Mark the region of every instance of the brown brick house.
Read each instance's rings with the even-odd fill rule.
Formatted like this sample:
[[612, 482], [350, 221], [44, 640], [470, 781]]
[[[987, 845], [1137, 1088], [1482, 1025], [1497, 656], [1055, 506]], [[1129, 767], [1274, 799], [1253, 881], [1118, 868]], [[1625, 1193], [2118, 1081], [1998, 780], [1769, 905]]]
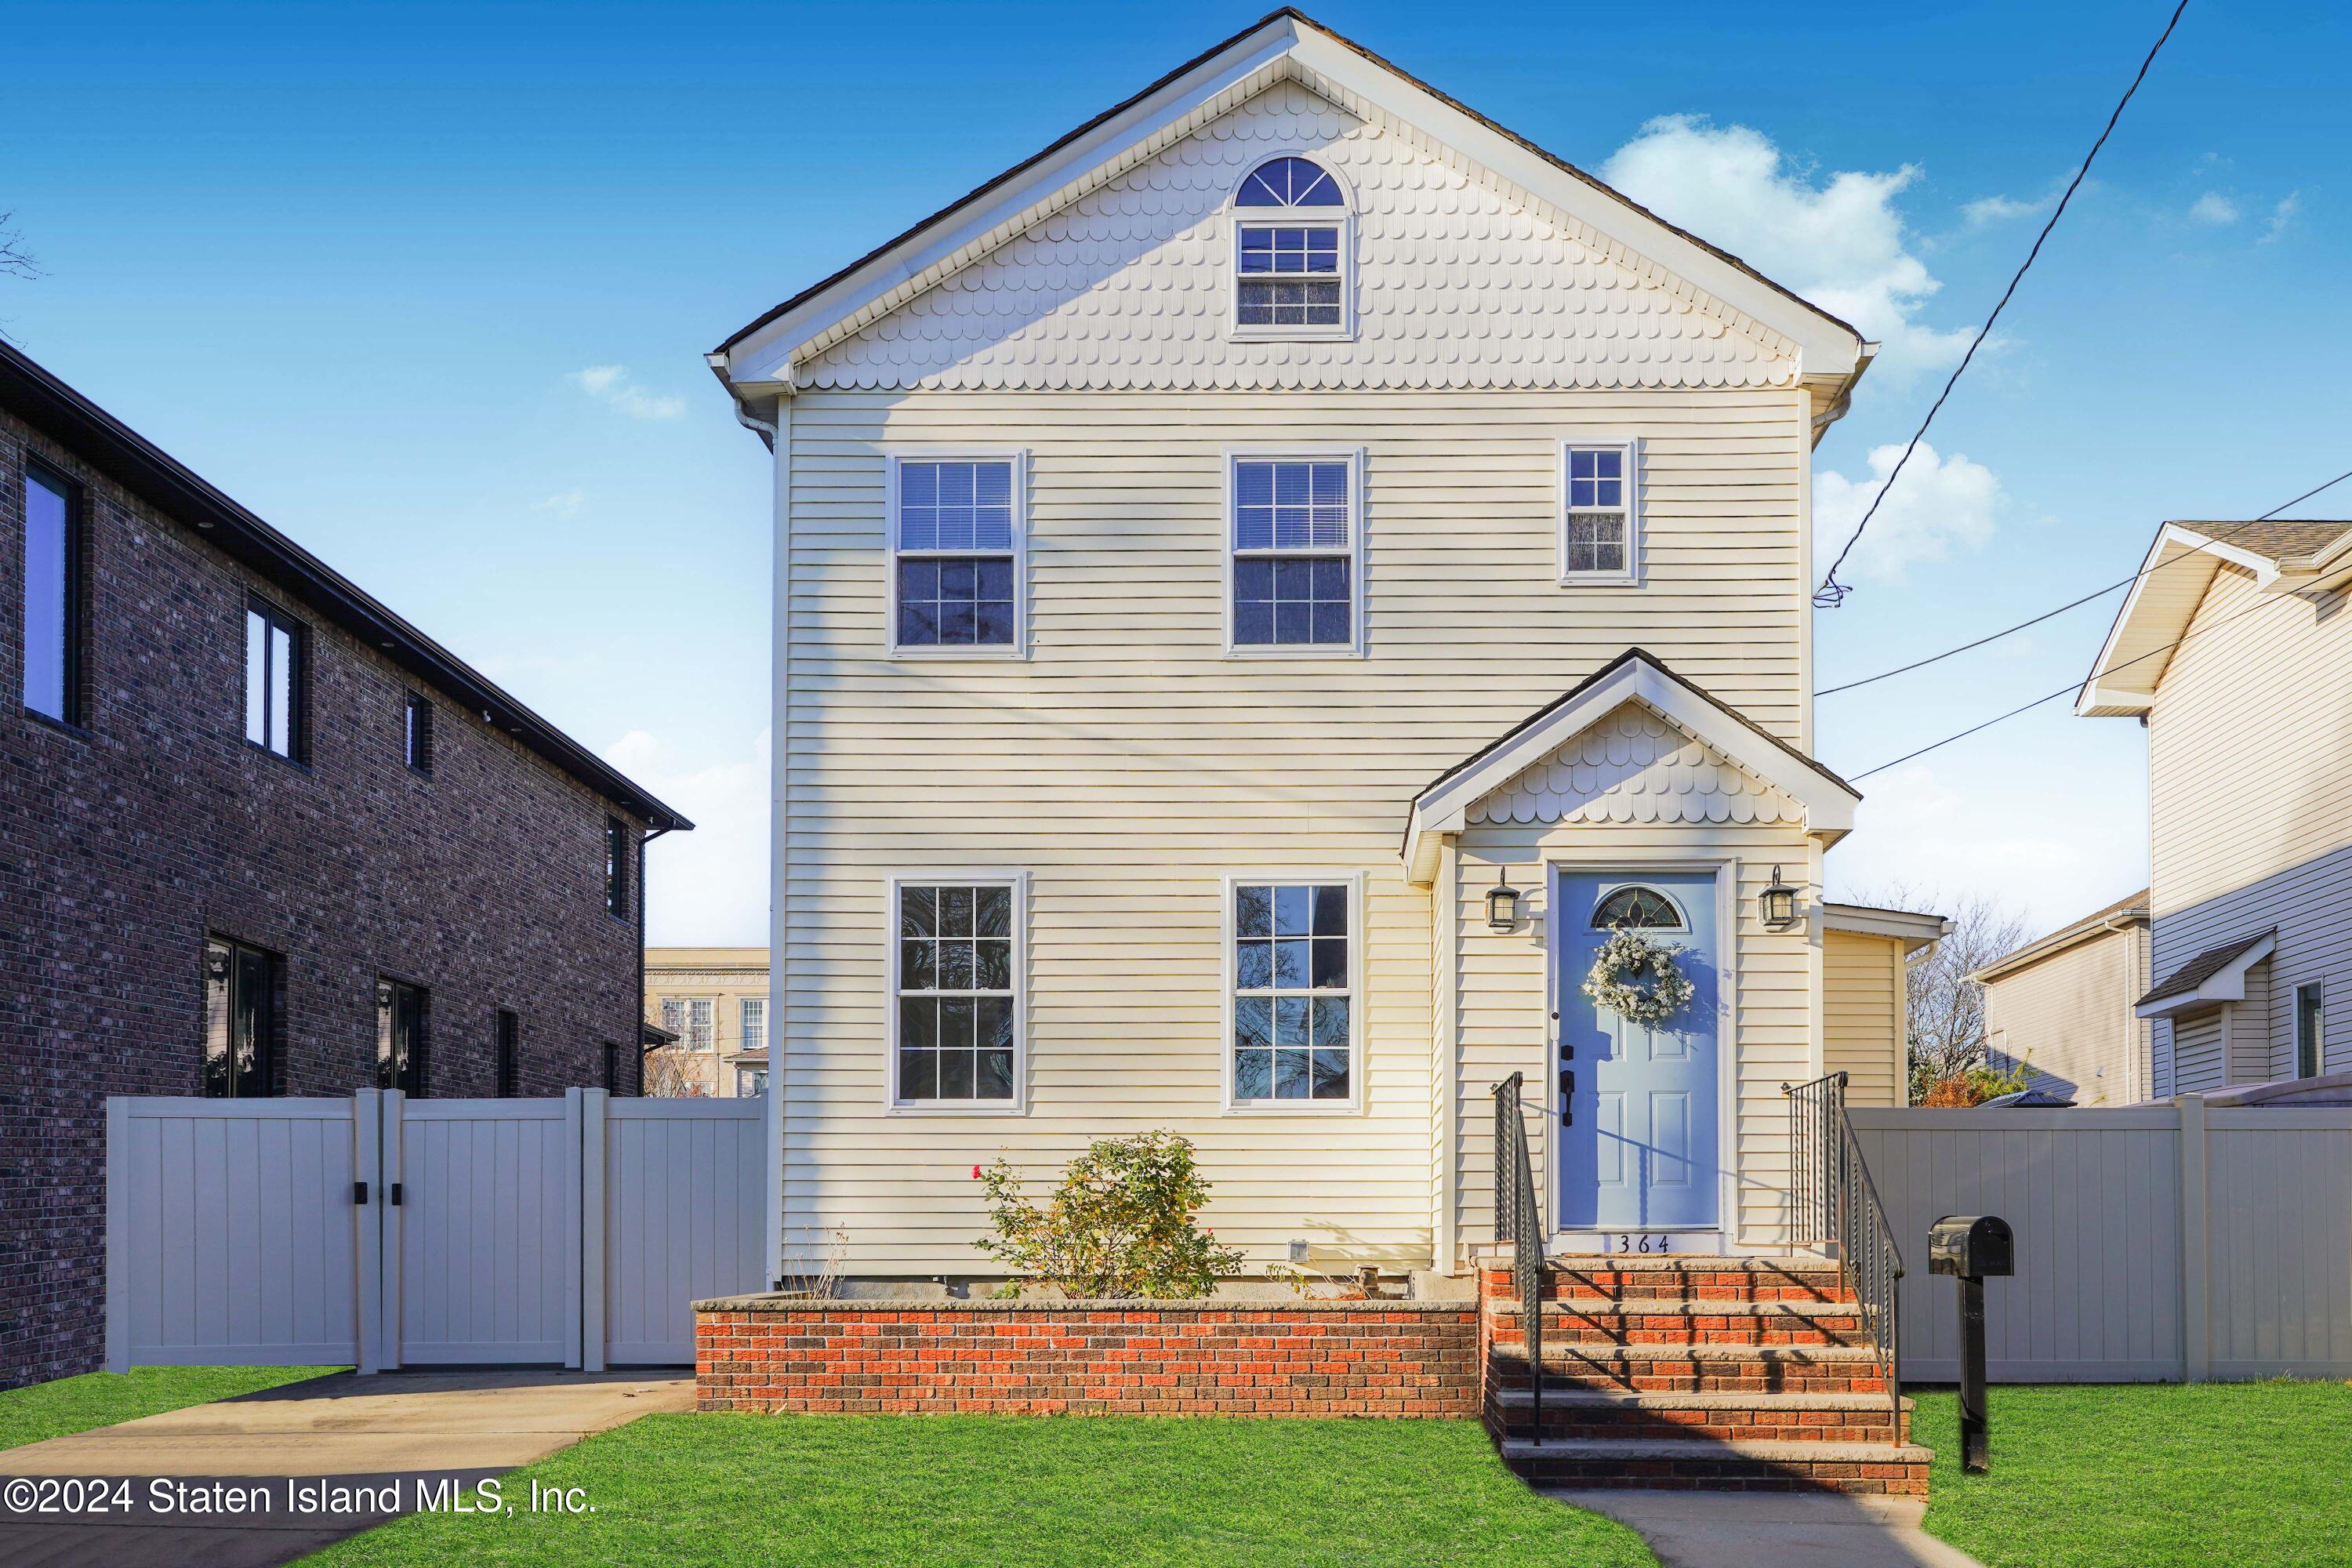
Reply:
[[575, 1084], [638, 1089], [644, 843], [690, 825], [363, 592], [22, 355], [0, 343], [0, 1388], [91, 1369], [100, 1358], [105, 1099], [110, 1094], [340, 1095], [373, 1084], [437, 1096], [544, 1095]]

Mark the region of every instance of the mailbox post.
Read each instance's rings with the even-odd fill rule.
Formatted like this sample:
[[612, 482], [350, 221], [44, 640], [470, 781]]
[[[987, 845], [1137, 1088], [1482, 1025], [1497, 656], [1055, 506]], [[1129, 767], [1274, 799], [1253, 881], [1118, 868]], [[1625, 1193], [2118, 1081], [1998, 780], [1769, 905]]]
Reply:
[[1957, 1277], [1960, 1319], [1959, 1408], [1963, 1468], [1967, 1472], [1984, 1473], [1990, 1468], [1983, 1279], [2014, 1275], [2014, 1238], [2009, 1223], [1997, 1216], [1947, 1215], [1930, 1226], [1928, 1250], [1931, 1273]]

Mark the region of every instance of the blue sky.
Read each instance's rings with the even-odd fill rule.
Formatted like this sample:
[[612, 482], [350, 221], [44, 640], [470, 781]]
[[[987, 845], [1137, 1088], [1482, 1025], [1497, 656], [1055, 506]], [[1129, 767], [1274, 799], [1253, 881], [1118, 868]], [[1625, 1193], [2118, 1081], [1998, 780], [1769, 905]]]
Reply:
[[[1261, 14], [1263, 5], [12, 5], [0, 199], [46, 275], [0, 282], [0, 324], [27, 351], [707, 825], [655, 852], [655, 941], [763, 941], [768, 590], [765, 467], [698, 356], [737, 325]], [[1818, 625], [1824, 684], [1892, 666], [2127, 574], [2162, 517], [2251, 517], [2352, 464], [2340, 377], [2351, 331], [2332, 300], [2348, 237], [2341, 80], [2352, 56], [2352, 16], [2333, 8], [2196, 3], [2011, 310], [1856, 556], [1854, 600]], [[1332, 4], [1318, 18], [1794, 286], [1856, 316], [1889, 350], [1818, 456], [1822, 513], [1849, 516], [1872, 489], [1873, 450], [1906, 438], [2163, 21], [2160, 5], [1523, 7]], [[1862, 831], [1831, 858], [1836, 890], [1988, 891], [2048, 925], [2130, 889], [2145, 873], [2144, 743], [2130, 721], [2074, 720], [2063, 701], [1870, 782]], [[1820, 752], [1854, 773], [2080, 677], [2106, 624], [2111, 598], [1990, 650], [1820, 704]], [[2352, 515], [2348, 486], [2303, 515]]]

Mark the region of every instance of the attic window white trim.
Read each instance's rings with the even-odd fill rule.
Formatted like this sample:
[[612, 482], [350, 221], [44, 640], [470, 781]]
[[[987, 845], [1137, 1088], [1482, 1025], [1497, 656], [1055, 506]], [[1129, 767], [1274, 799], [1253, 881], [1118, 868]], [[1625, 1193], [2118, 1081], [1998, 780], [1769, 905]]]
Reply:
[[[1228, 247], [1227, 336], [1234, 341], [1260, 342], [1349, 340], [1355, 336], [1355, 201], [1347, 184], [1328, 164], [1302, 150], [1277, 150], [1250, 164], [1227, 202]], [[1285, 285], [1328, 284], [1336, 293], [1335, 319], [1328, 321], [1244, 321], [1244, 297], [1254, 291], [1269, 291]], [[1336, 189], [1338, 202], [1321, 199], [1299, 205], [1261, 205], [1270, 187], [1259, 179], [1260, 172], [1292, 160], [1311, 165], [1322, 176], [1307, 184], [1307, 195]], [[1244, 205], [1245, 195], [1259, 205]]]
[[[1638, 438], [1563, 440], [1558, 454], [1557, 538], [1558, 582], [1561, 586], [1635, 586], [1640, 583], [1641, 538], [1640, 508], [1642, 443]], [[1595, 557], [1607, 558], [1611, 523], [1616, 530], [1617, 565], [1593, 564]]]

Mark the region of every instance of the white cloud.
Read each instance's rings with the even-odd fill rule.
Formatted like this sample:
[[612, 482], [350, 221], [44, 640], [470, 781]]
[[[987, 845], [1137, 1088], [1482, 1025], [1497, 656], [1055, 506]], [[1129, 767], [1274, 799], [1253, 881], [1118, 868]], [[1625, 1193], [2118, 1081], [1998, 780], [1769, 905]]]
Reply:
[[[1953, 549], [1981, 547], [1994, 530], [1994, 514], [2006, 500], [2000, 483], [1991, 470], [1957, 452], [1946, 458], [1924, 440], [1913, 454], [1842, 571], [1848, 581], [1859, 577], [1885, 583], [1905, 582], [1910, 565], [1944, 560]], [[1869, 476], [1853, 479], [1827, 469], [1816, 475], [1815, 498], [1816, 553], [1824, 570], [1851, 535], [1903, 453], [1901, 443], [1874, 447], [1868, 455]]]
[[1969, 328], [1938, 332], [1916, 318], [1941, 286], [1910, 248], [1894, 198], [1917, 180], [1921, 170], [1910, 163], [1885, 173], [1840, 172], [1818, 184], [1802, 171], [1789, 166], [1770, 139], [1745, 126], [1717, 127], [1702, 118], [1679, 114], [1653, 120], [1603, 164], [1601, 177], [1675, 223], [1735, 253], [1764, 273], [1883, 342], [1878, 380], [1956, 363], [1973, 334]]
[[574, 489], [551, 494], [533, 504], [533, 510], [565, 517], [574, 516], [579, 512], [586, 499], [583, 490]]
[[648, 847], [646, 889], [647, 941], [654, 945], [762, 945], [768, 942], [771, 731], [761, 731], [747, 750], [730, 758], [709, 753], [690, 757], [647, 731], [632, 731], [605, 751], [605, 761], [697, 825], [693, 831], [663, 837]]
[[1996, 195], [1967, 203], [1962, 209], [1963, 217], [1969, 227], [1979, 227], [2042, 212], [2051, 207], [2058, 198], [2053, 194], [2039, 198], [2022, 199]]
[[2303, 208], [2299, 191], [2290, 193], [2275, 204], [2265, 231], [2258, 243], [2268, 244], [2279, 240]]
[[2189, 210], [2189, 216], [2194, 221], [2222, 227], [2236, 223], [2241, 216], [2241, 210], [2235, 202], [2217, 192], [2208, 191], [2200, 196]]
[[684, 415], [686, 405], [682, 396], [651, 394], [634, 383], [625, 367], [617, 365], [591, 366], [572, 374], [572, 380], [590, 395], [632, 418], [658, 421], [675, 419]]
[[1922, 760], [1864, 780], [1853, 833], [1837, 847], [1826, 865], [1830, 898], [1850, 897], [1864, 889], [1897, 886], [1982, 895], [2025, 916], [2033, 931], [2048, 931], [2144, 884], [2147, 871], [2144, 815], [2112, 797], [2106, 787], [2066, 789], [2044, 780], [2022, 801], [1986, 784], [2003, 771], [2042, 772], [2031, 759], [1994, 756], [1991, 763], [1948, 763], [1961, 787], [1948, 784], [1938, 766]]

